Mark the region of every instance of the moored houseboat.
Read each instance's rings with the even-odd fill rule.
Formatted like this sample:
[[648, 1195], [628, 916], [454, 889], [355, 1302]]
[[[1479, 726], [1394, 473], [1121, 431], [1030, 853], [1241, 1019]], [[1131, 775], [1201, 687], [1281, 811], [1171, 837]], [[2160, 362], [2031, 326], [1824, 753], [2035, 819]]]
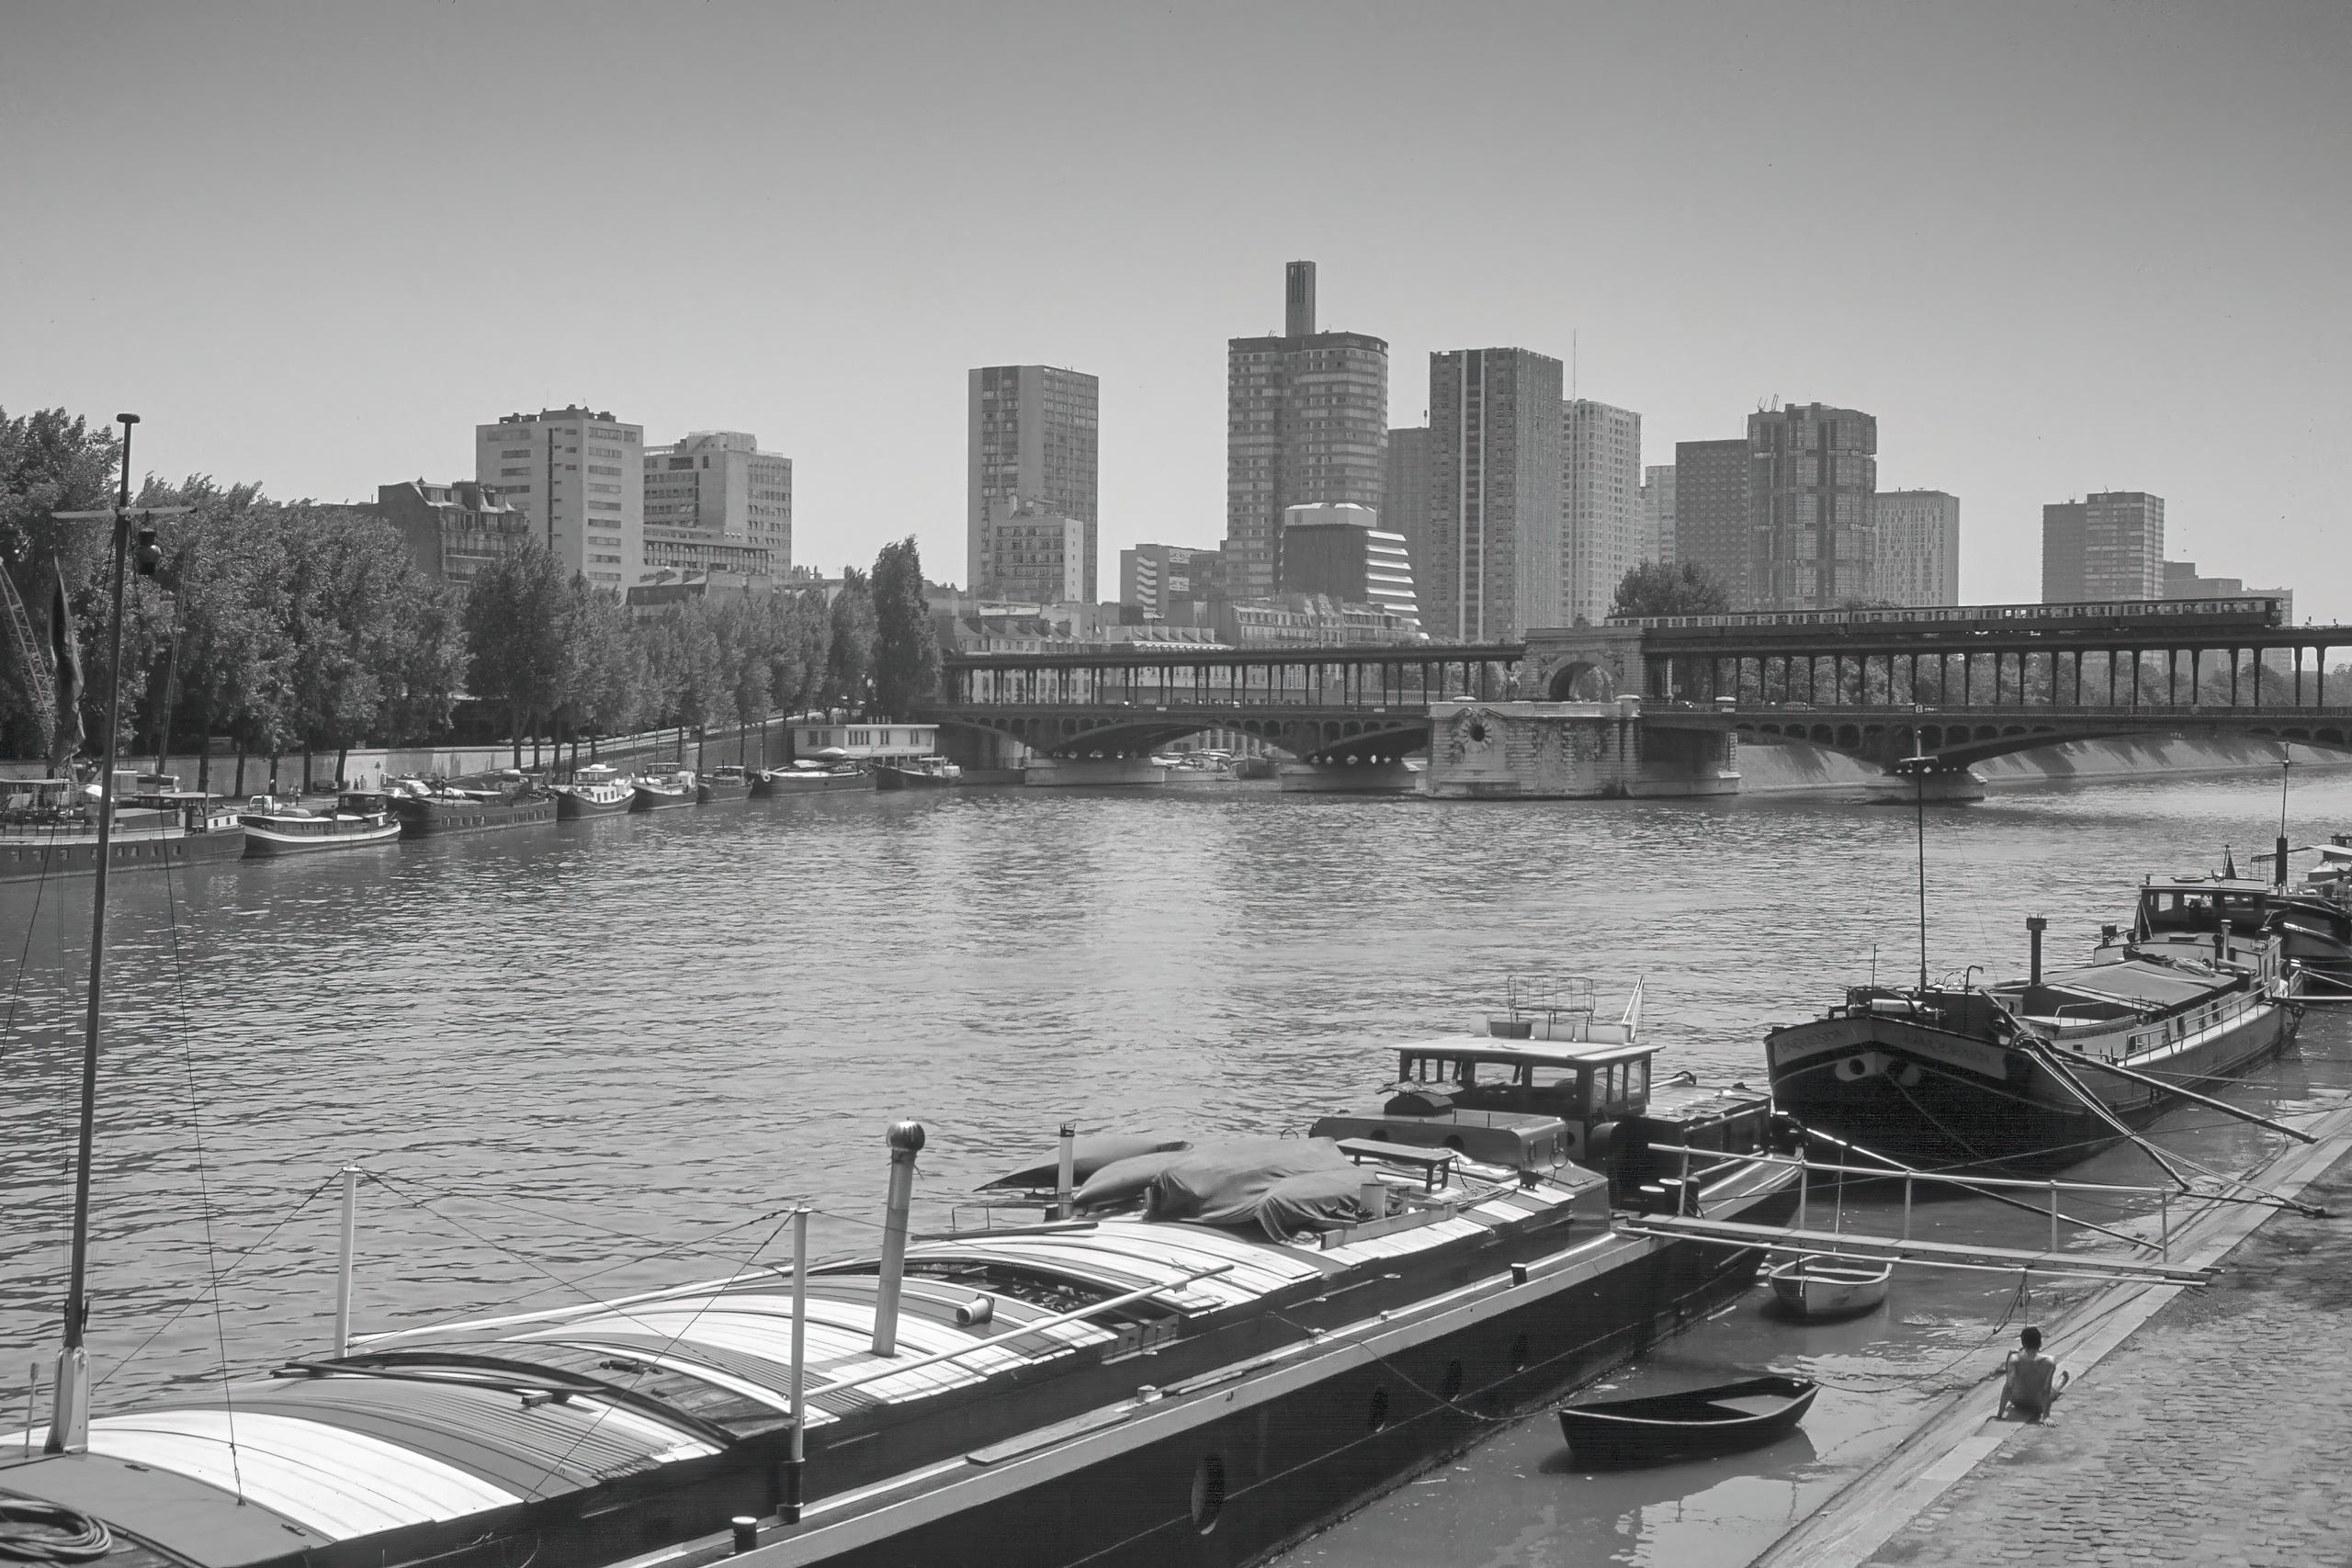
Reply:
[[374, 792], [344, 792], [333, 805], [309, 808], [295, 799], [266, 795], [253, 795], [239, 818], [244, 831], [244, 852], [248, 856], [269, 857], [367, 848], [394, 842], [403, 831], [387, 796]]
[[873, 774], [850, 762], [830, 762], [803, 759], [786, 768], [755, 770], [752, 776], [751, 794], [756, 797], [867, 790], [876, 787]]
[[2030, 976], [1982, 987], [1856, 987], [1817, 1021], [1771, 1031], [1764, 1043], [1777, 1105], [1803, 1123], [1910, 1163], [2060, 1168], [2119, 1143], [2178, 1100], [2180, 1089], [2238, 1072], [2278, 1051], [2290, 1037], [2298, 1013], [2294, 972], [2284, 964], [2276, 935], [2249, 938], [2222, 930], [2184, 945], [2170, 940], [2128, 944], [2083, 967], [2043, 974], [2038, 960]]
[[[1650, 1145], [1704, 1144], [1735, 1156], [1699, 1177], [1711, 1214], [1775, 1224], [1795, 1201], [1790, 1168], [1736, 1157], [1770, 1135], [1768, 1102], [1740, 1092], [1652, 1097], [1645, 1047], [1464, 1036], [1398, 1048], [1404, 1087], [1371, 1111], [1317, 1123], [1307, 1136], [1147, 1152], [1057, 1182], [1046, 1221], [909, 1236], [907, 1202], [923, 1130], [895, 1125], [881, 1250], [798, 1270], [751, 1266], [725, 1279], [628, 1298], [374, 1336], [345, 1355], [291, 1361], [232, 1392], [197, 1389], [89, 1422], [85, 1449], [43, 1455], [30, 1440], [0, 1435], [0, 1493], [59, 1504], [121, 1530], [140, 1562], [212, 1568], [490, 1568], [530, 1558], [542, 1568], [592, 1568], [634, 1560], [693, 1568], [746, 1551], [768, 1565], [1239, 1564], [1256, 1561], [1630, 1356], [1750, 1283], [1753, 1253], [1611, 1228], [1611, 1211], [1652, 1190], [1664, 1160]], [[1441, 1092], [1458, 1092], [1459, 1115], [1431, 1108]]]
[[551, 824], [558, 818], [557, 796], [535, 785], [526, 774], [510, 773], [483, 779], [452, 782], [409, 778], [391, 781], [387, 792], [404, 837], [414, 838], [491, 831]]
[[938, 758], [918, 758], [873, 762], [871, 768], [875, 789], [886, 791], [950, 787], [961, 784], [962, 771], [958, 764]]
[[2227, 931], [2233, 940], [2256, 942], [2276, 936], [2282, 961], [2309, 976], [2352, 982], [2352, 907], [2312, 885], [2298, 886], [2224, 874], [2151, 878], [2141, 886], [2131, 928], [2105, 934], [2099, 957], [2120, 957], [2134, 950], [2150, 953], [2161, 948], [2194, 952], [2211, 946], [2215, 931]]
[[704, 805], [730, 803], [748, 799], [751, 792], [751, 779], [745, 767], [726, 763], [697, 776], [695, 788], [697, 802]]
[[648, 811], [695, 805], [697, 801], [695, 774], [691, 771], [681, 768], [640, 774], [632, 780], [632, 811]]
[[[234, 807], [220, 798], [178, 789], [175, 776], [142, 775], [134, 780], [127, 773], [118, 775], [118, 797], [107, 852], [110, 874], [238, 859], [244, 853], [244, 832]], [[0, 780], [0, 884], [94, 874], [98, 861], [97, 802], [72, 779]]]
[[594, 763], [577, 769], [568, 783], [550, 785], [560, 820], [622, 814], [633, 808], [635, 795], [632, 780], [607, 764]]

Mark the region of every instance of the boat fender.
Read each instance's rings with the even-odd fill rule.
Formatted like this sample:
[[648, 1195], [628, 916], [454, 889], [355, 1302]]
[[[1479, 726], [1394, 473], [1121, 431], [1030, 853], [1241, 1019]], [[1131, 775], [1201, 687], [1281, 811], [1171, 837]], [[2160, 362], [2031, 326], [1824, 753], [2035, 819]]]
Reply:
[[982, 1292], [974, 1296], [970, 1301], [957, 1305], [955, 1310], [956, 1322], [960, 1326], [975, 1326], [989, 1324], [993, 1319], [994, 1297]]

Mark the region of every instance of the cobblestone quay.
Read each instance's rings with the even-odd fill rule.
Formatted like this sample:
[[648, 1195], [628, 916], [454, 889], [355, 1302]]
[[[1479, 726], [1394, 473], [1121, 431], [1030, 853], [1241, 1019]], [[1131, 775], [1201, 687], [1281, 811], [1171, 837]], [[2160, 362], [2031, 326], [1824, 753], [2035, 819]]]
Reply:
[[2302, 1192], [2332, 1217], [2279, 1213], [2234, 1249], [2213, 1285], [2182, 1293], [2067, 1390], [2049, 1424], [2021, 1427], [1989, 1458], [1878, 1549], [1870, 1562], [1917, 1568], [1991, 1564], [2196, 1564], [2222, 1568], [2314, 1568], [2352, 1563], [2352, 1158], [2346, 1158]]

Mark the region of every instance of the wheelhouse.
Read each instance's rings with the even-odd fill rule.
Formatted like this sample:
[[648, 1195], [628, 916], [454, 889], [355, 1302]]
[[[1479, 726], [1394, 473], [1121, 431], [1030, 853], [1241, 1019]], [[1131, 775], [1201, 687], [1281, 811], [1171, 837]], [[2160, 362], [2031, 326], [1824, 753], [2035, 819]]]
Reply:
[[1442, 1094], [1458, 1109], [1549, 1115], [1585, 1124], [1638, 1115], [1648, 1106], [1653, 1045], [1614, 1043], [1565, 1044], [1554, 1042], [1516, 1042], [1470, 1037], [1425, 1043], [1399, 1048], [1398, 1090], [1408, 1094]]

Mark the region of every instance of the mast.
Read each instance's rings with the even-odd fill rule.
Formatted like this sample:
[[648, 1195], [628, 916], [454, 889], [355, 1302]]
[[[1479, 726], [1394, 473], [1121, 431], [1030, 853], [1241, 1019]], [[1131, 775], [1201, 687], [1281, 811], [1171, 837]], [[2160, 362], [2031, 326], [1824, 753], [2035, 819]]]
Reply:
[[51, 1454], [87, 1448], [88, 1368], [84, 1338], [87, 1314], [86, 1269], [107, 906], [119, 716], [126, 561], [130, 519], [131, 435], [139, 415], [118, 414], [123, 432], [119, 498], [113, 515], [109, 653], [90, 953], [68, 1289], [64, 1310], [63, 1336], [56, 1372], [52, 1422], [44, 1448]]

